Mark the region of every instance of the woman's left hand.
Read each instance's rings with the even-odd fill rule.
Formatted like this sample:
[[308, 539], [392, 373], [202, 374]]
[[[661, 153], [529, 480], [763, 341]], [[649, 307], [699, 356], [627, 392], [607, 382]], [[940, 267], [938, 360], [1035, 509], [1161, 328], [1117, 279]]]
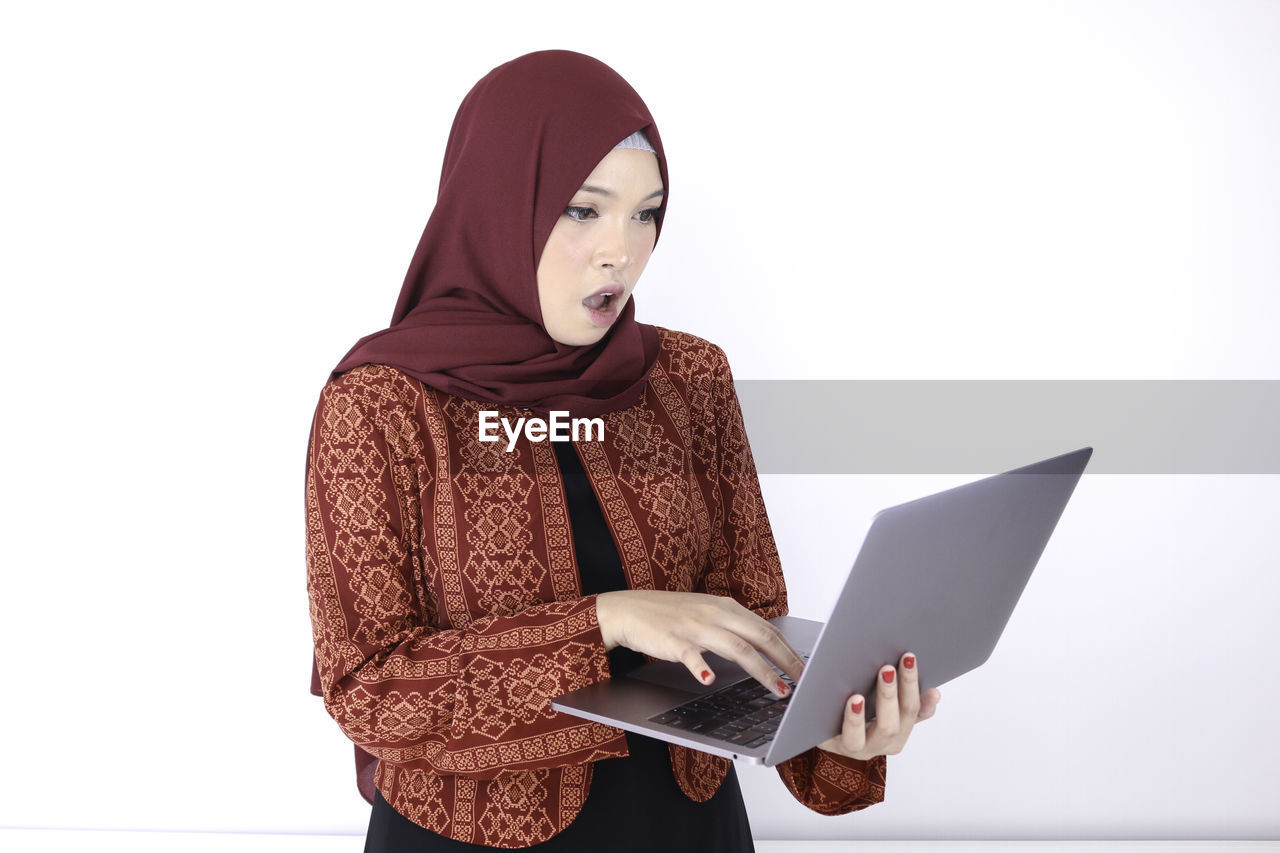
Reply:
[[864, 761], [879, 755], [893, 755], [901, 752], [916, 722], [932, 717], [942, 696], [937, 689], [931, 688], [920, 694], [918, 664], [914, 655], [909, 652], [902, 656], [898, 669], [887, 665], [881, 669], [877, 682], [876, 720], [868, 726], [865, 721], [866, 704], [860, 693], [852, 696], [845, 702], [842, 733], [818, 745], [820, 749]]

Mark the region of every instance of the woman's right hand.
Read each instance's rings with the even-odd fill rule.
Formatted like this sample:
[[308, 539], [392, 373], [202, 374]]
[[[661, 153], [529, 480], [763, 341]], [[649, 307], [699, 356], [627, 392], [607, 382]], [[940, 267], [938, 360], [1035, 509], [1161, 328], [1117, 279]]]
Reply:
[[788, 695], [790, 689], [768, 662], [772, 660], [793, 682], [798, 681], [805, 664], [777, 628], [730, 597], [699, 593], [653, 590], [619, 590], [597, 594], [597, 617], [607, 650], [621, 645], [658, 659], [682, 663], [700, 683], [711, 684], [716, 676], [702, 656], [702, 652], [709, 651], [734, 662], [780, 697]]

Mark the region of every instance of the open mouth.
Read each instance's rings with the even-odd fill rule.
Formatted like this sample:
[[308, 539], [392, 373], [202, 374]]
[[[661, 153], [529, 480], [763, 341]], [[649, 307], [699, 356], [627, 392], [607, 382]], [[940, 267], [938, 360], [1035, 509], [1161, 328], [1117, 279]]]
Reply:
[[610, 311], [614, 298], [614, 294], [610, 293], [603, 293], [594, 295], [583, 300], [583, 304], [590, 309], [596, 311], [606, 312]]
[[624, 287], [615, 285], [594, 294], [582, 300], [582, 304], [587, 310], [587, 317], [594, 326], [601, 328], [608, 328], [616, 321], [625, 291]]

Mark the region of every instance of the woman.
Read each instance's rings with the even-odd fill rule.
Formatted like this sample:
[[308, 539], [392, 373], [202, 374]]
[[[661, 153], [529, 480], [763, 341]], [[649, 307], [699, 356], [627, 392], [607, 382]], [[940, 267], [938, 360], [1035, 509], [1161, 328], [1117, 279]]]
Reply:
[[[464, 850], [530, 847], [549, 850], [751, 850], [750, 830], [730, 761], [551, 711], [549, 700], [652, 657], [680, 661], [704, 684], [715, 680], [703, 651], [733, 659], [781, 696], [787, 692], [769, 662], [798, 679], [802, 661], [766, 620], [787, 611], [782, 575], [724, 353], [694, 336], [635, 323], [631, 294], [657, 240], [669, 186], [661, 139], [644, 103], [620, 76], [593, 58], [548, 50], [501, 65], [478, 83], [460, 106], [447, 147], [438, 200], [409, 269], [390, 327], [361, 340], [339, 364], [321, 396], [312, 430], [307, 476], [308, 576], [320, 692], [345, 733], [376, 761], [376, 789], [366, 850]], [[860, 696], [849, 697], [843, 734], [779, 766], [780, 778], [800, 801], [822, 813], [852, 812], [882, 799], [886, 755], [900, 750], [914, 722], [933, 713], [937, 691], [920, 696], [912, 656], [883, 668], [878, 722], [866, 727]], [[555, 443], [511, 428], [555, 411], [600, 421], [604, 432]], [[485, 424], [506, 423], [508, 433], [482, 435]]]

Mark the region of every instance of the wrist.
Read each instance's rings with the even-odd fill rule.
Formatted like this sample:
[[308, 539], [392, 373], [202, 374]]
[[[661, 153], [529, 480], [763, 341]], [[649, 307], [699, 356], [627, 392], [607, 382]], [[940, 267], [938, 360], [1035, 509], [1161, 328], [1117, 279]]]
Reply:
[[621, 644], [616, 632], [616, 609], [612, 606], [616, 603], [617, 591], [600, 593], [596, 595], [596, 612], [598, 625], [606, 651], [611, 651]]

